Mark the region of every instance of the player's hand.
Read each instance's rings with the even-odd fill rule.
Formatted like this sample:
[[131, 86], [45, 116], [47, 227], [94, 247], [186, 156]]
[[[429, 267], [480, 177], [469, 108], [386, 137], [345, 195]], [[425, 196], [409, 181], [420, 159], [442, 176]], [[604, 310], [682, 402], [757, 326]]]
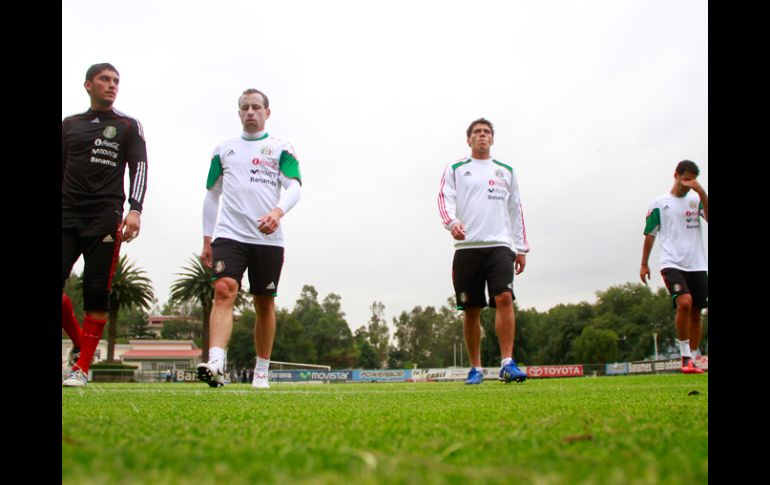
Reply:
[[141, 221], [140, 217], [140, 213], [135, 211], [130, 211], [123, 222], [121, 226], [123, 230], [123, 239], [127, 244], [138, 237], [140, 231]]
[[682, 180], [681, 183], [682, 185], [691, 189], [695, 191], [696, 193], [701, 194], [706, 191], [703, 188], [696, 179], [691, 179], [693, 180]]
[[452, 236], [455, 240], [464, 240], [466, 235], [465, 230], [464, 224], [458, 221], [457, 223], [452, 226], [450, 231]]
[[213, 255], [211, 245], [211, 237], [204, 237], [203, 248], [200, 257], [201, 262], [207, 267], [211, 269], [213, 262]]
[[267, 214], [263, 216], [258, 219], [258, 227], [259, 231], [267, 235], [273, 234], [278, 227], [279, 227], [280, 221], [283, 215], [283, 211], [279, 208], [274, 208]]
[[514, 268], [516, 276], [517, 275], [523, 272], [526, 265], [526, 255], [524, 254], [517, 254], [516, 259], [514, 263]]
[[649, 284], [647, 282], [651, 277], [650, 271], [648, 265], [646, 264], [642, 264], [640, 268], [640, 278], [645, 285]]

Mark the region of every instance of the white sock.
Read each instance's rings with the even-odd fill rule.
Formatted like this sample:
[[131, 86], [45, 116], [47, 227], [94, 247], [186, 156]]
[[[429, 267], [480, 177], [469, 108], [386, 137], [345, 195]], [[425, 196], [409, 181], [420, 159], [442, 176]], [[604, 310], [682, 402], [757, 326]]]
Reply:
[[268, 372], [270, 360], [268, 359], [264, 359], [260, 357], [257, 357], [257, 360], [255, 368], [255, 374], [258, 373], [266, 373]]
[[473, 368], [479, 372], [483, 372], [483, 368], [481, 367], [475, 367]]
[[689, 339], [685, 340], [678, 340], [680, 347], [680, 351], [682, 358], [692, 358], [690, 347]]
[[698, 349], [692, 350], [691, 348], [691, 356], [693, 360], [697, 360], [700, 354], [699, 350]]
[[501, 360], [501, 367], [503, 367], [511, 362], [513, 359], [509, 357], [510, 358], [505, 358]]
[[211, 347], [209, 351], [209, 363], [213, 364], [218, 366], [219, 370], [224, 370], [226, 357], [226, 352], [224, 348], [218, 347]]

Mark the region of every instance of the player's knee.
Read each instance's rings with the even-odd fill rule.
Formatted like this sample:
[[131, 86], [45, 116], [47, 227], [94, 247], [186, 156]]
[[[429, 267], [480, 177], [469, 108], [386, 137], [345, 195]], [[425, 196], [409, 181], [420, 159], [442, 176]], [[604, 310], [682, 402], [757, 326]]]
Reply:
[[215, 300], [228, 301], [233, 300], [236, 298], [238, 290], [238, 284], [232, 278], [221, 278], [216, 280], [214, 284]]
[[691, 311], [693, 303], [691, 294], [683, 294], [678, 296], [676, 300], [676, 306], [678, 310], [685, 311]]
[[506, 291], [496, 296], [495, 297], [495, 303], [497, 307], [504, 307], [511, 306], [513, 302], [513, 298], [511, 292]]
[[86, 312], [105, 312], [109, 311], [109, 293], [105, 290], [92, 290], [84, 289], [83, 296], [83, 307]]
[[255, 308], [258, 313], [273, 312], [275, 307], [275, 301], [273, 296], [267, 296], [255, 295], [254, 300]]

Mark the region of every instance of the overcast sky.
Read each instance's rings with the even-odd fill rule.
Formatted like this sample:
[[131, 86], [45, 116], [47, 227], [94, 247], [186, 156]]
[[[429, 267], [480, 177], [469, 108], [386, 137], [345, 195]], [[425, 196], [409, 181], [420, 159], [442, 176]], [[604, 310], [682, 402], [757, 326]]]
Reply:
[[[150, 276], [161, 304], [168, 299], [169, 288], [189, 258], [202, 250], [201, 213], [210, 158], [215, 145], [241, 133], [236, 100], [244, 89], [254, 87], [269, 95], [271, 112], [267, 132], [292, 143], [300, 161], [303, 179], [302, 200], [282, 219], [286, 248], [277, 306], [292, 309], [304, 283], [315, 285], [320, 297], [337, 292], [352, 330], [367, 322], [373, 300], [384, 302], [387, 321], [415, 306], [441, 306], [452, 295], [451, 268], [454, 241], [441, 224], [436, 201], [442, 171], [448, 163], [470, 154], [464, 132], [471, 121], [483, 115], [496, 125], [492, 156], [513, 166], [518, 178], [531, 253], [514, 286], [519, 307], [545, 311], [560, 303], [595, 302], [597, 291], [638, 280], [644, 218], [652, 199], [670, 190], [677, 161], [693, 159], [701, 168], [700, 182], [708, 191], [708, 13], [706, 0], [494, 1], [159, 1], [105, 2], [70, 0], [62, 3], [62, 117], [87, 110], [90, 102], [82, 84], [89, 65], [109, 61], [120, 71], [121, 81], [115, 108], [139, 119], [146, 133], [149, 177], [140, 237], [121, 250]], [[664, 286], [658, 271], [659, 249], [656, 243], [651, 259], [653, 289]], [[82, 271], [82, 257], [73, 270]]]

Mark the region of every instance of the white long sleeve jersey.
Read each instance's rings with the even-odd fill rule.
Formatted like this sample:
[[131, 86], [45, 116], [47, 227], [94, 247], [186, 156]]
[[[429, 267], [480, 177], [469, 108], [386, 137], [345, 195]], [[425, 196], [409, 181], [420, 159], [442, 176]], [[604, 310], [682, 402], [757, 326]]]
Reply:
[[[264, 133], [256, 139], [237, 138], [229, 140], [216, 147], [213, 154], [206, 186], [208, 190], [203, 209], [203, 236], [223, 237], [249, 244], [283, 246], [283, 236], [280, 224], [274, 233], [266, 235], [258, 230], [258, 219], [275, 207], [279, 207], [286, 213], [298, 201], [301, 179], [299, 164], [289, 143]], [[222, 200], [221, 211], [219, 207], [220, 195]], [[281, 187], [286, 189], [282, 198]]]
[[446, 229], [451, 230], [452, 226], [459, 222], [464, 224], [466, 232], [465, 240], [455, 242], [456, 249], [504, 246], [508, 247], [518, 254], [526, 254], [531, 249], [527, 240], [520, 194], [513, 167], [493, 159], [480, 160], [471, 158], [464, 158], [447, 165], [442, 176], [438, 198], [439, 213]]

